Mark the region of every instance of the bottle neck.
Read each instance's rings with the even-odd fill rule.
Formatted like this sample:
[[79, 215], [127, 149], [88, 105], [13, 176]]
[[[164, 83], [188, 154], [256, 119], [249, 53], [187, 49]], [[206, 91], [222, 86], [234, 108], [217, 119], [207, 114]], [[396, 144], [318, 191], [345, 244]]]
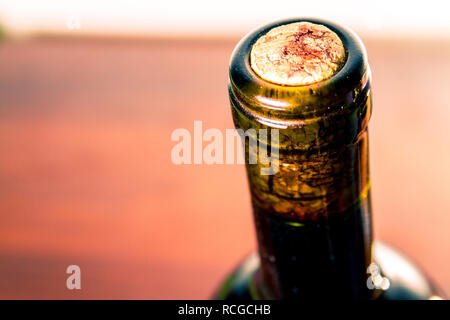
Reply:
[[[371, 293], [366, 286], [366, 271], [371, 261], [372, 234], [370, 208], [370, 182], [368, 160], [368, 138], [367, 125], [371, 110], [371, 97], [368, 81], [355, 101], [330, 117], [322, 117], [300, 125], [281, 125], [275, 127], [249, 115], [238, 100], [231, 96], [233, 116], [236, 127], [244, 130], [253, 129], [277, 130], [278, 139], [274, 141], [270, 139], [258, 140], [258, 146], [264, 145], [268, 159], [272, 150], [277, 149], [277, 171], [273, 174], [263, 174], [261, 169], [270, 165], [263, 161], [260, 152], [257, 164], [247, 163], [247, 171], [253, 207], [255, 225], [261, 262], [261, 270], [265, 285], [275, 298], [300, 297], [304, 298], [325, 297], [349, 297], [355, 299], [368, 299]], [[251, 159], [256, 150], [244, 135], [246, 159]]]
[[[305, 156], [308, 167], [321, 169], [309, 171], [306, 177], [300, 177], [301, 173], [294, 171], [282, 174], [285, 162], [280, 163], [280, 178], [276, 174], [270, 179], [273, 185], [270, 192], [263, 195], [256, 187], [251, 191], [255, 225], [261, 262], [261, 269], [264, 283], [275, 298], [322, 298], [326, 295], [330, 298], [346, 297], [354, 299], [366, 299], [371, 296], [366, 284], [366, 271], [371, 262], [371, 250], [372, 238], [370, 204], [370, 184], [367, 161], [367, 132], [363, 133], [358, 142], [341, 150], [333, 155], [325, 151], [320, 154]], [[294, 194], [280, 194], [275, 186], [280, 179], [284, 181], [283, 185], [294, 183], [302, 193]], [[322, 191], [321, 196], [313, 196], [313, 185]], [[327, 193], [327, 183], [336, 188]], [[265, 201], [263, 197], [283, 199]], [[254, 185], [252, 177], [249, 173], [250, 185]], [[321, 162], [328, 158], [326, 166]], [[339, 172], [330, 172], [332, 167]], [[313, 209], [308, 213], [308, 207]]]

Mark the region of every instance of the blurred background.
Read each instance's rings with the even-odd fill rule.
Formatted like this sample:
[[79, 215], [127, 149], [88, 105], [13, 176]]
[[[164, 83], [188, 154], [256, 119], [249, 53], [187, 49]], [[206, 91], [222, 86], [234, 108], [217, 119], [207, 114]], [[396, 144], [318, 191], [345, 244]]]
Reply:
[[[244, 165], [174, 165], [171, 160], [171, 133], [178, 128], [193, 130], [193, 120], [203, 120], [203, 128], [233, 128], [226, 87], [229, 57], [236, 43], [251, 29], [280, 18], [310, 16], [328, 19], [350, 26], [365, 42], [373, 75], [374, 109], [370, 127], [370, 149], [375, 236], [399, 248], [419, 264], [449, 295], [450, 291], [450, 129], [450, 111], [448, 99], [450, 84], [450, 9], [446, 1], [376, 1], [368, 3], [359, 1], [224, 1], [49, 1], [0, 0], [0, 298], [67, 299], [200, 299], [209, 297], [220, 282], [256, 245]], [[82, 274], [82, 290], [66, 290], [66, 267], [79, 264]]]

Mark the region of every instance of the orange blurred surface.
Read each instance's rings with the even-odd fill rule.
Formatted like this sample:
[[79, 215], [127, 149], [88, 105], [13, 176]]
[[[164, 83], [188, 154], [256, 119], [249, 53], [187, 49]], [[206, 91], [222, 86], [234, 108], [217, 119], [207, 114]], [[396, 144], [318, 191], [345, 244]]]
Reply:
[[[5, 42], [0, 47], [0, 298], [88, 298], [187, 299], [208, 298], [222, 279], [256, 245], [244, 166], [238, 165], [173, 165], [169, 153], [176, 143], [169, 140], [175, 128], [193, 129], [193, 120], [203, 120], [203, 128], [233, 128], [226, 87], [228, 61], [236, 40], [87, 40], [40, 39], [36, 40]], [[450, 43], [367, 40], [366, 44], [373, 73], [374, 111], [370, 126], [370, 143], [375, 235], [399, 248], [419, 263], [446, 291], [450, 293], [450, 166], [450, 109], [448, 105], [450, 82]], [[72, 264], [80, 265], [82, 274], [82, 290], [66, 290], [66, 267]]]

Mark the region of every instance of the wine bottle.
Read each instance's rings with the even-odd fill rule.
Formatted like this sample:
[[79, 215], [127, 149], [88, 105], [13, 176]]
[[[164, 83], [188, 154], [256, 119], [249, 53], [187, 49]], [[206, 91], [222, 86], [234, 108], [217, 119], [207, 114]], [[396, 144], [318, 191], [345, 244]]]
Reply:
[[357, 300], [380, 299], [436, 299], [442, 297], [429, 279], [407, 259], [392, 248], [373, 240], [371, 218], [370, 191], [371, 187], [368, 158], [368, 124], [372, 110], [371, 74], [365, 49], [359, 38], [349, 29], [331, 22], [317, 19], [291, 19], [275, 22], [253, 31], [240, 41], [232, 55], [229, 72], [229, 93], [234, 124], [240, 131], [244, 148], [258, 247], [258, 252], [245, 260], [231, 275], [215, 294], [216, 299], [346, 299]]

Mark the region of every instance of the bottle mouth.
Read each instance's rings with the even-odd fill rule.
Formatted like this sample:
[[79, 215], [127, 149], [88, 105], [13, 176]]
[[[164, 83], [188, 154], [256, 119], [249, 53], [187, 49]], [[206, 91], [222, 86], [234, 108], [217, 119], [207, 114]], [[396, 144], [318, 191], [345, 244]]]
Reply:
[[[285, 126], [296, 125], [321, 119], [354, 105], [360, 95], [369, 89], [370, 71], [364, 46], [361, 41], [350, 29], [325, 20], [309, 18], [295, 18], [274, 22], [252, 31], [239, 42], [232, 54], [229, 72], [230, 83], [229, 90], [232, 101], [237, 107], [250, 116], [268, 124]], [[312, 78], [307, 78], [307, 74], [300, 71], [291, 73], [290, 66], [295, 70], [308, 65], [307, 71], [314, 74]], [[295, 47], [297, 38], [301, 48]], [[274, 35], [283, 41], [274, 41]], [[310, 55], [311, 51], [315, 51], [316, 57]], [[282, 63], [277, 64], [277, 60], [283, 59]], [[309, 37], [301, 37], [302, 33]], [[267, 48], [268, 43], [273, 48]], [[287, 57], [282, 57], [284, 51]]]

